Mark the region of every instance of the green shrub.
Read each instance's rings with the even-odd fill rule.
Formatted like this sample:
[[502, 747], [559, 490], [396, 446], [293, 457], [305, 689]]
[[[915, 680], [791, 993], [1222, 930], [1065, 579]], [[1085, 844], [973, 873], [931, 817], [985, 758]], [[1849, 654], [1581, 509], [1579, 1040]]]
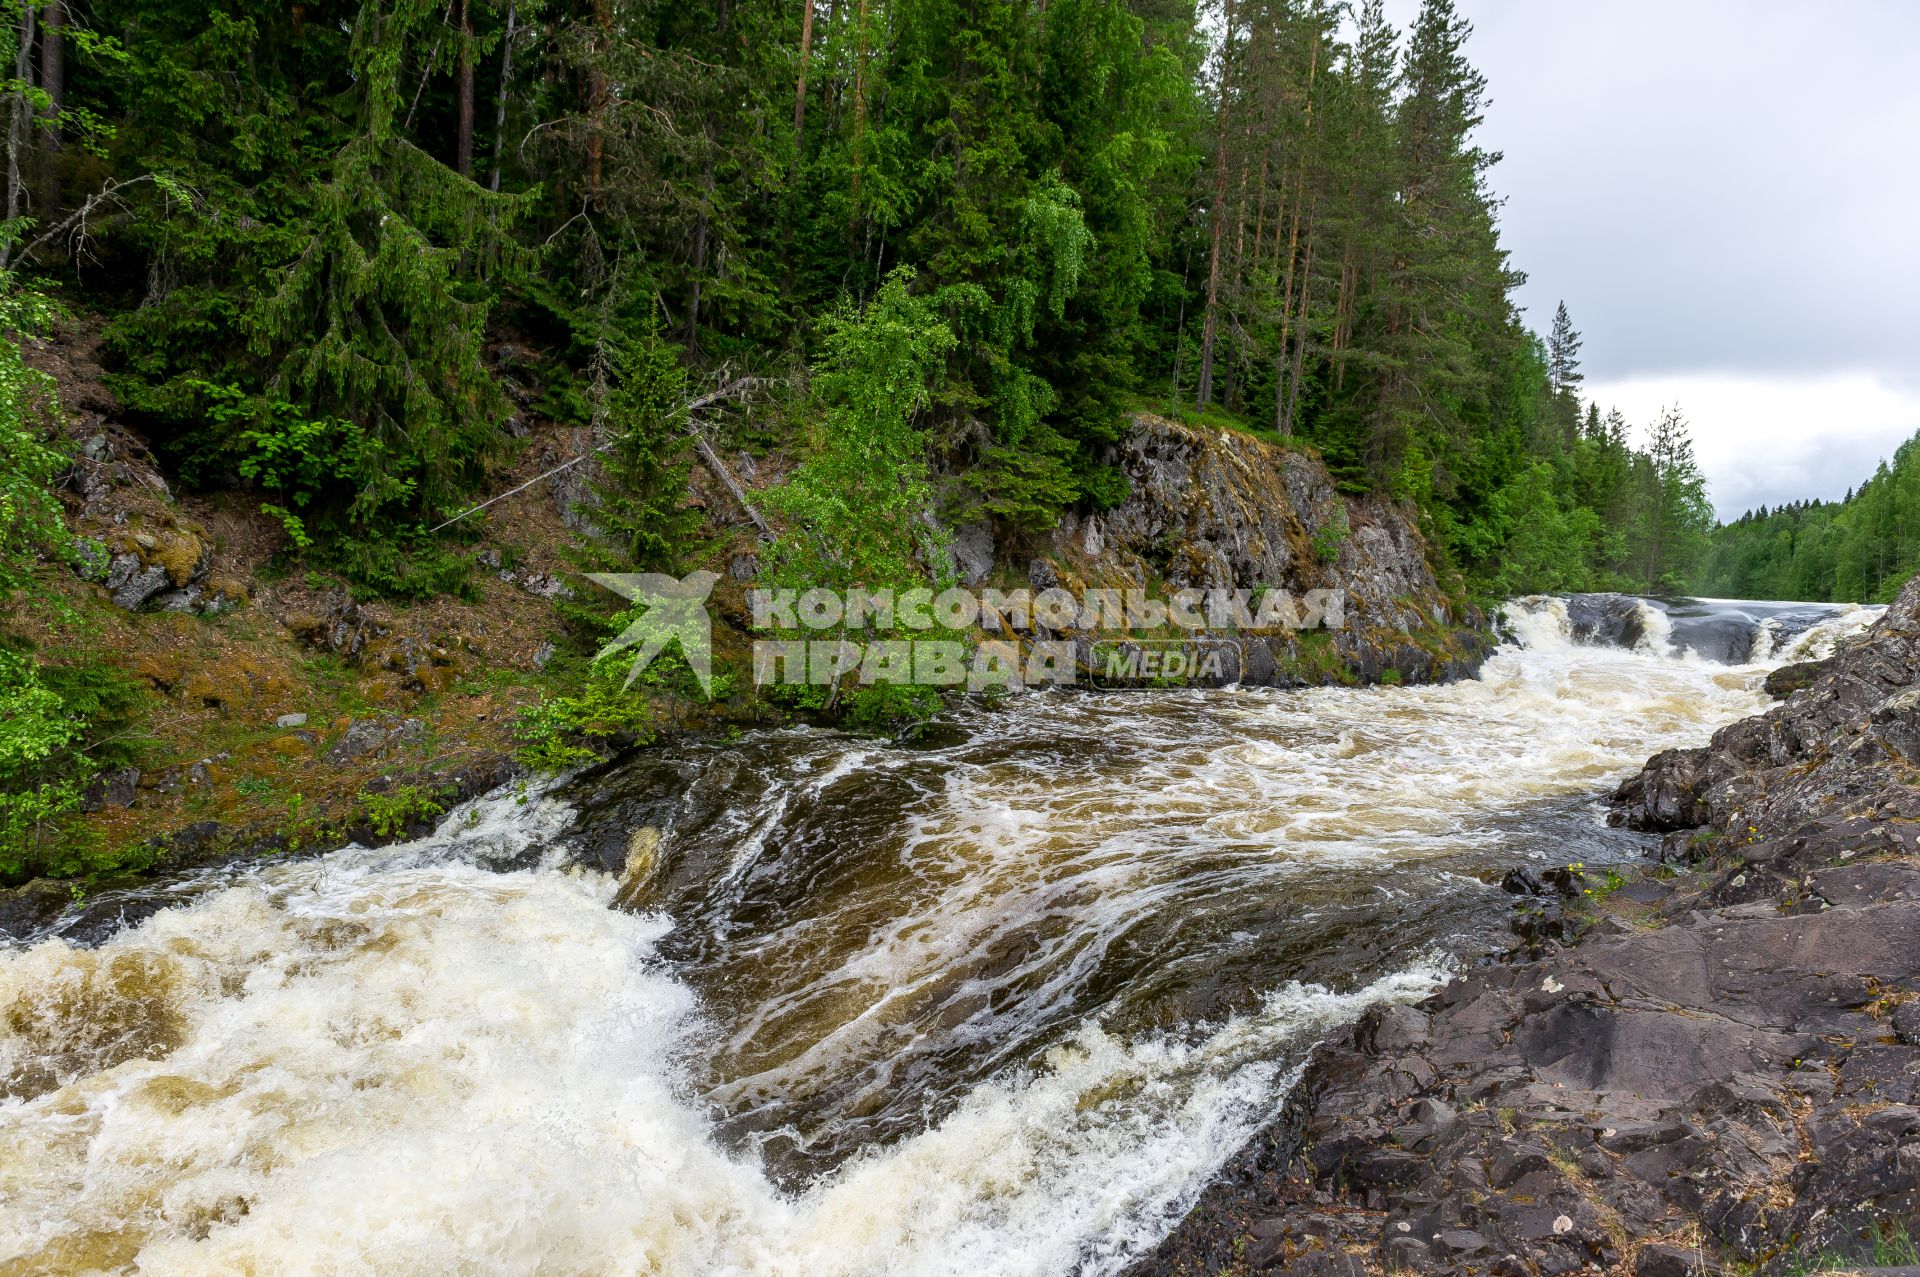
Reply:
[[622, 688], [623, 675], [603, 666], [594, 668], [581, 695], [551, 697], [522, 711], [514, 729], [517, 760], [536, 771], [559, 772], [597, 760], [610, 747], [650, 743], [656, 735], [653, 709], [643, 695]]
[[38, 874], [62, 877], [126, 867], [140, 852], [111, 853], [73, 821], [86, 783], [104, 767], [128, 762], [143, 741], [127, 726], [144, 694], [137, 683], [116, 668], [97, 662], [69, 665], [43, 665], [26, 652], [0, 647], [0, 879], [17, 880]]
[[427, 531], [420, 489], [433, 464], [424, 447], [409, 438], [399, 446], [376, 438], [354, 421], [332, 417], [315, 418], [285, 400], [245, 392], [237, 386], [187, 378], [174, 389], [168, 413], [197, 423], [176, 441], [183, 475], [196, 484], [214, 484], [233, 476], [257, 489], [264, 498], [259, 509], [281, 523], [297, 555], [314, 565], [339, 572], [356, 585], [381, 595], [415, 599], [465, 591], [470, 565]]
[[73, 547], [55, 493], [55, 482], [70, 462], [55, 438], [51, 443], [46, 437], [59, 416], [51, 377], [25, 366], [17, 339], [42, 334], [53, 316], [53, 304], [42, 294], [17, 287], [12, 276], [0, 271], [0, 389], [0, 601], [25, 584], [40, 555], [69, 558]]
[[414, 784], [404, 784], [384, 793], [362, 792], [357, 796], [365, 812], [368, 824], [377, 836], [387, 838], [400, 836], [415, 824], [443, 814], [445, 808], [435, 795]]
[[1312, 551], [1321, 562], [1331, 564], [1337, 559], [1340, 550], [1350, 538], [1351, 529], [1345, 505], [1336, 505], [1335, 516], [1314, 532], [1311, 539]]

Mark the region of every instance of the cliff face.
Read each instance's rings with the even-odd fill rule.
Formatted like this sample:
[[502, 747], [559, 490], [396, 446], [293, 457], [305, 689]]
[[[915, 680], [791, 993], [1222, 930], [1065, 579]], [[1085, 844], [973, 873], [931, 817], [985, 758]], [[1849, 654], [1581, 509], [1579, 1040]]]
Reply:
[[1034, 587], [1258, 590], [1283, 589], [1300, 598], [1313, 589], [1345, 592], [1345, 628], [1249, 640], [1246, 681], [1279, 685], [1388, 681], [1425, 682], [1470, 676], [1491, 648], [1484, 617], [1449, 596], [1437, 579], [1410, 508], [1381, 500], [1343, 497], [1319, 459], [1237, 431], [1194, 427], [1139, 413], [1110, 457], [1130, 481], [1129, 499], [1111, 511], [1067, 518], [1038, 545], [995, 547], [980, 528], [960, 529], [955, 553], [964, 576], [977, 584], [995, 568], [1025, 577]]

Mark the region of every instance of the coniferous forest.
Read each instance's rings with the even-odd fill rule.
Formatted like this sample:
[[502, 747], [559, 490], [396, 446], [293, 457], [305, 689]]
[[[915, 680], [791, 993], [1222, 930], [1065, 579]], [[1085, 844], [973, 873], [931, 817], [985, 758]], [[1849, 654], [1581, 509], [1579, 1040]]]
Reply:
[[[1319, 451], [1344, 487], [1416, 502], [1437, 551], [1475, 592], [1682, 585], [1703, 549], [1708, 517], [1680, 418], [1630, 425], [1580, 402], [1579, 338], [1563, 308], [1543, 340], [1513, 305], [1519, 274], [1498, 243], [1495, 160], [1474, 140], [1488, 86], [1470, 62], [1469, 27], [1447, 0], [1427, 2], [1410, 31], [1394, 30], [1377, 4], [1228, 0], [1213, 8], [1148, 0], [840, 0], [677, 4], [512, 0], [327, 0], [299, 5], [105, 0], [10, 5], [5, 265], [17, 328], [48, 298], [102, 320], [112, 389], [186, 485], [257, 491], [303, 558], [380, 595], [418, 598], [457, 587], [462, 568], [431, 528], [470, 502], [513, 449], [507, 378], [536, 376], [542, 413], [625, 439], [609, 470], [631, 507], [630, 558], [671, 567], [686, 548], [672, 518], [686, 459], [665, 393], [749, 377], [760, 388], [754, 430], [807, 439], [822, 409], [812, 378], [838, 324], [871, 308], [890, 280], [933, 341], [916, 422], [935, 468], [965, 478], [954, 514], [1019, 534], [1125, 498], [1124, 480], [1102, 457], [1133, 406], [1206, 418]], [[504, 334], [532, 368], [503, 368], [486, 353]]]
[[1697, 593], [1733, 597], [1799, 599], [1841, 602], [1890, 601], [1920, 566], [1920, 439], [1909, 439], [1858, 488], [1838, 502], [1812, 500], [1753, 510], [1716, 529], [1695, 580]]

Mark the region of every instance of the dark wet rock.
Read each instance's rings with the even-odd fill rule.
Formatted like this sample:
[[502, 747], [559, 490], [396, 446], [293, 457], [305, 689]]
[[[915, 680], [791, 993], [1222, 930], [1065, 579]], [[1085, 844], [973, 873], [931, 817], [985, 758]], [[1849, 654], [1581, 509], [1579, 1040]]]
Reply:
[[1776, 668], [1766, 676], [1763, 686], [1766, 693], [1774, 698], [1784, 700], [1794, 693], [1810, 686], [1826, 670], [1828, 662], [1824, 661], [1795, 662]]
[[1855, 816], [1879, 821], [1920, 819], [1920, 789], [1908, 783], [1920, 759], [1920, 599], [1920, 581], [1909, 583], [1893, 606], [1865, 634], [1844, 643], [1812, 673], [1811, 681], [1784, 703], [1765, 714], [1721, 728], [1706, 747], [1657, 755], [1642, 772], [1623, 783], [1615, 795], [1616, 819], [1631, 827], [1661, 831], [1706, 826], [1742, 841], [1793, 833], [1810, 822]]
[[[1660, 755], [1620, 793], [1635, 821], [1673, 830], [1662, 857], [1703, 863], [1704, 875], [1628, 884], [1611, 904], [1586, 895], [1575, 872], [1508, 876], [1523, 944], [1502, 960], [1456, 978], [1416, 1007], [1377, 1007], [1323, 1041], [1285, 1103], [1159, 1247], [1132, 1268], [1134, 1275], [1226, 1271], [1251, 1237], [1300, 1239], [1308, 1215], [1331, 1253], [1357, 1254], [1369, 1269], [1499, 1275], [1616, 1271], [1670, 1277], [1779, 1265], [1822, 1254], [1869, 1254], [1873, 1229], [1920, 1214], [1920, 793], [1920, 694], [1920, 584], [1912, 585], [1867, 638], [1844, 648], [1808, 688], [1768, 714], [1722, 730], [1709, 748]], [[1290, 1239], [1269, 1271], [1290, 1271], [1303, 1250]], [[1629, 926], [1594, 910], [1638, 910]]]
[[1585, 889], [1585, 873], [1577, 867], [1569, 865], [1552, 868], [1541, 873], [1540, 880], [1544, 887], [1564, 898], [1574, 898], [1580, 896]]
[[1708, 1277], [1720, 1270], [1698, 1250], [1658, 1243], [1644, 1247], [1637, 1258], [1634, 1269], [1635, 1277]]
[[1536, 905], [1523, 907], [1515, 913], [1509, 924], [1512, 931], [1521, 941], [1535, 949], [1550, 942], [1557, 943], [1571, 940], [1580, 930], [1579, 920], [1567, 914], [1563, 905], [1553, 899]]
[[1758, 630], [1758, 619], [1744, 612], [1734, 611], [1699, 617], [1671, 614], [1668, 641], [1674, 649], [1692, 653], [1704, 659], [1723, 664], [1745, 663], [1751, 656], [1754, 638]]
[[35, 878], [19, 886], [0, 888], [0, 937], [20, 937], [38, 934], [72, 904], [74, 896], [72, 884], [39, 878]]
[[1646, 603], [1636, 597], [1617, 594], [1576, 594], [1565, 599], [1570, 635], [1578, 643], [1631, 649], [1639, 644], [1645, 636]]
[[1538, 876], [1525, 866], [1519, 866], [1507, 871], [1500, 883], [1502, 890], [1514, 895], [1543, 895], [1544, 888]]
[[91, 779], [82, 792], [80, 805], [82, 811], [93, 812], [109, 807], [127, 808], [133, 806], [137, 798], [141, 774], [138, 768], [127, 767], [100, 773]]

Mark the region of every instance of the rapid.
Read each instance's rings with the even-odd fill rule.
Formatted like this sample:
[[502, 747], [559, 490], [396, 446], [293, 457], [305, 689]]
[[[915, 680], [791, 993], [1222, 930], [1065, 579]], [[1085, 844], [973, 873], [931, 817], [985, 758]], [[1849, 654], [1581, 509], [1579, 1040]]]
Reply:
[[1773, 665], [1816, 656], [1872, 621], [1876, 609], [1710, 602], [1691, 609], [1593, 596], [1508, 604], [1504, 642], [1475, 679], [1444, 686], [1037, 694], [954, 711], [909, 745], [797, 727], [654, 750], [564, 788], [502, 790], [454, 810], [428, 839], [215, 870], [125, 893], [130, 923], [90, 946], [54, 927], [0, 948], [0, 1274], [1106, 1274], [1152, 1246], [1285, 1093], [1317, 1037], [1376, 1001], [1420, 999], [1458, 963], [1499, 945], [1508, 901], [1492, 883], [1513, 863], [1620, 862], [1645, 853], [1645, 838], [1605, 827], [1599, 797], [1649, 756], [1766, 707], [1759, 683]]

